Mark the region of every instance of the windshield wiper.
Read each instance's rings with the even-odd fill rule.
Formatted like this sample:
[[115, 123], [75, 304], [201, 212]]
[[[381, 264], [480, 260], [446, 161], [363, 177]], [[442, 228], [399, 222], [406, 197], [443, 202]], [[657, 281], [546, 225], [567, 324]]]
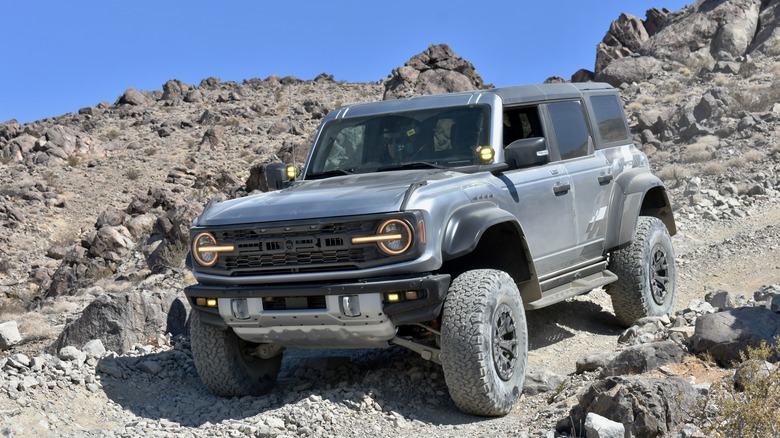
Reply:
[[340, 169], [334, 169], [327, 171], [323, 172], [314, 174], [309, 174], [306, 179], [315, 179], [326, 178], [336, 176], [347, 175], [351, 175], [354, 173], [352, 170]]
[[434, 163], [428, 162], [411, 162], [397, 165], [380, 167], [376, 171], [400, 170], [415, 169], [446, 169], [447, 167]]

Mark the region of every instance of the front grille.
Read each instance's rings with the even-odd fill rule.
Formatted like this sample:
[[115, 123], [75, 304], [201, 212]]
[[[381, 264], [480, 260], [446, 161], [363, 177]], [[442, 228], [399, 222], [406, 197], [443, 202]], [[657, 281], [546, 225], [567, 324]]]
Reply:
[[321, 272], [359, 269], [368, 266], [375, 266], [386, 262], [390, 257], [379, 250], [375, 244], [360, 244], [354, 245], [350, 242], [353, 237], [371, 235], [386, 217], [371, 217], [358, 220], [347, 220], [330, 222], [258, 224], [244, 228], [231, 228], [210, 230], [221, 244], [233, 244], [236, 249], [233, 253], [220, 253], [216, 264], [210, 268], [199, 267], [200, 271], [218, 275], [237, 276], [264, 275]]

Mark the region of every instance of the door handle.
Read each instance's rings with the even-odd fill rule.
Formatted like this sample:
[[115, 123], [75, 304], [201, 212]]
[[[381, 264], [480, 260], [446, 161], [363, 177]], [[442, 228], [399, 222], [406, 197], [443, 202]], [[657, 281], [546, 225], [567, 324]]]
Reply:
[[571, 185], [568, 183], [557, 183], [553, 188], [553, 190], [556, 196], [558, 196], [566, 194], [571, 189]]
[[613, 175], [611, 174], [604, 174], [606, 175], [602, 175], [598, 176], [598, 181], [600, 185], [605, 185], [610, 183], [613, 179]]

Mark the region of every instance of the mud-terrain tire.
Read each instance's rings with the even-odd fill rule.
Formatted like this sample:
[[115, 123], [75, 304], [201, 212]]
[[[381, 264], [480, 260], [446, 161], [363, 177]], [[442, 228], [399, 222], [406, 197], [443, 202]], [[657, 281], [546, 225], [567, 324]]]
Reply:
[[195, 366], [202, 382], [214, 394], [227, 397], [233, 396], [260, 395], [268, 392], [276, 381], [281, 364], [282, 354], [266, 359], [250, 354], [250, 350], [256, 345], [240, 339], [231, 329], [223, 330], [202, 324], [198, 311], [192, 311], [191, 316], [191, 345]]
[[622, 325], [627, 327], [640, 318], [647, 316], [660, 316], [671, 312], [676, 292], [676, 273], [674, 252], [670, 236], [662, 221], [655, 217], [639, 216], [632, 243], [628, 246], [610, 254], [609, 270], [618, 276], [618, 280], [606, 286], [605, 290], [611, 297], [615, 315]]
[[450, 287], [444, 305], [442, 321], [441, 356], [444, 377], [451, 397], [460, 410], [470, 414], [485, 416], [500, 416], [509, 413], [522, 391], [527, 363], [528, 339], [527, 324], [520, 294], [514, 281], [506, 272], [486, 269], [468, 271], [458, 276]]

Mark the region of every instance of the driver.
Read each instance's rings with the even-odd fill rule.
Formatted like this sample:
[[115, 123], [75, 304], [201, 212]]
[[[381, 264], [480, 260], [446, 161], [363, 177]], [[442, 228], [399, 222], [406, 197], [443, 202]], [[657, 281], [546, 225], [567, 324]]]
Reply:
[[403, 128], [392, 131], [387, 131], [383, 134], [385, 149], [383, 152], [383, 161], [389, 164], [398, 164], [410, 160], [415, 154], [415, 139], [417, 132], [412, 126], [405, 129]]

